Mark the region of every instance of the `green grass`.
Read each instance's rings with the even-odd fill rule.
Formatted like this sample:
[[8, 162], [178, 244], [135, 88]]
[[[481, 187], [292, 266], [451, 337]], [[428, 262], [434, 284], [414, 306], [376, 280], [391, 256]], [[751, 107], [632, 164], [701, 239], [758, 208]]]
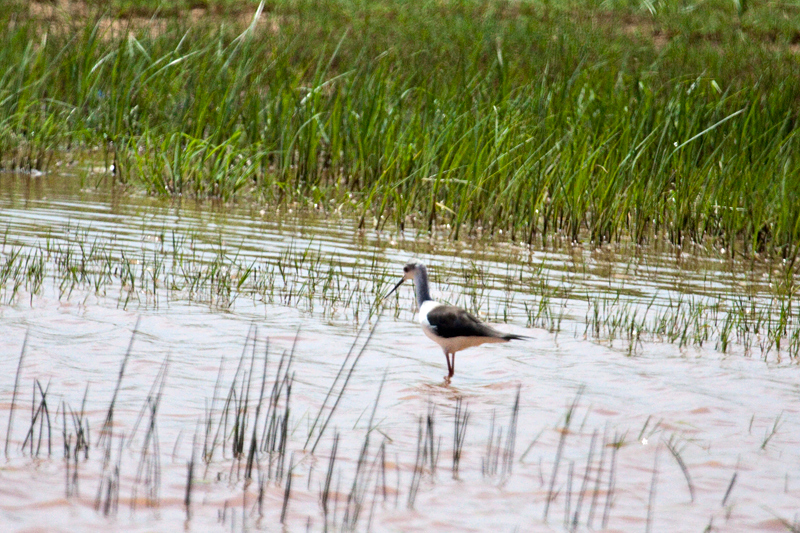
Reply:
[[[361, 2], [270, 2], [257, 25], [245, 27], [242, 4], [176, 2], [132, 12], [133, 2], [116, 1], [106, 13], [121, 17], [114, 22], [97, 14], [43, 19], [32, 11], [3, 16], [0, 49], [0, 162], [7, 168], [46, 169], [61, 157], [82, 157], [97, 148], [122, 182], [141, 185], [152, 194], [231, 198], [253, 195], [265, 202], [344, 206], [364, 225], [447, 229], [453, 239], [481, 233], [533, 244], [558, 240], [600, 243], [630, 238], [640, 244], [664, 238], [679, 246], [689, 241], [714, 243], [731, 255], [763, 253], [795, 260], [800, 250], [800, 202], [798, 112], [800, 105], [800, 21], [798, 4], [703, 2], [663, 3], [485, 2]], [[178, 15], [197, 5], [220, 15], [195, 18]]]

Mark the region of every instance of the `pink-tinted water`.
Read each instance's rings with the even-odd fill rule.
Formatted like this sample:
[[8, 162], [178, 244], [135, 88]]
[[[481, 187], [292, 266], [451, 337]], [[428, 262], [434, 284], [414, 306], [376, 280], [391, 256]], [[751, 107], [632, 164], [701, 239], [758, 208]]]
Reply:
[[[351, 220], [262, 213], [260, 206], [199, 206], [75, 189], [64, 178], [0, 177], [0, 233], [4, 233], [2, 265], [15, 250], [29, 251], [50, 243], [101, 242], [113, 256], [150, 253], [170, 246], [169, 234], [191, 235], [200, 260], [218, 250], [266, 270], [310, 247], [336, 265], [303, 266], [292, 281], [334, 270], [337, 283], [350, 283], [357, 299], [333, 302], [297, 289], [302, 298], [286, 300], [287, 289], [245, 293], [228, 306], [162, 286], [131, 299], [116, 280], [101, 295], [85, 285], [63, 295], [54, 269], [33, 297], [23, 291], [0, 306], [0, 445], [9, 440], [7, 456], [0, 461], [0, 531], [63, 531], [272, 530], [280, 528], [288, 474], [277, 480], [267, 452], [258, 453], [255, 482], [244, 482], [244, 462], [231, 457], [228, 440], [207, 465], [199, 457], [206, 420], [217, 417], [252, 326], [257, 326], [257, 361], [252, 390], [258, 390], [267, 338], [269, 342], [268, 395], [280, 356], [296, 342], [284, 471], [293, 465], [284, 529], [336, 529], [422, 531], [541, 531], [571, 529], [625, 531], [780, 531], [797, 523], [800, 506], [800, 380], [793, 360], [751, 356], [741, 347], [721, 353], [712, 341], [687, 347], [654, 339], [639, 343], [632, 357], [619, 343], [585, 337], [586, 295], [610, 293], [666, 307], [675, 295], [767, 298], [764, 273], [712, 258], [694, 259], [650, 252], [631, 258], [581, 250], [565, 253], [502, 245], [455, 244], [408, 235], [357, 233]], [[494, 320], [507, 317], [502, 329], [531, 337], [528, 341], [478, 347], [458, 354], [456, 376], [450, 385], [443, 382], [444, 357], [415, 324], [410, 288], [404, 287], [397, 307], [370, 321], [375, 330], [315, 451], [303, 448], [319, 409], [368, 312], [367, 295], [388, 289], [389, 279], [375, 273], [397, 273], [410, 256], [425, 260], [434, 276], [434, 296], [474, 307]], [[524, 308], [542, 301], [523, 265], [541, 265], [537, 275], [572, 291], [564, 298], [560, 333], [528, 326]], [[60, 404], [79, 410], [87, 385], [86, 409], [92, 443], [88, 456], [75, 465], [64, 460]], [[97, 441], [137, 319], [141, 319], [116, 401], [110, 470], [103, 470], [103, 448]], [[145, 441], [145, 428], [135, 424], [166, 357], [170, 361], [156, 417], [158, 448]], [[34, 427], [37, 449], [21, 448], [30, 426], [32, 405], [42, 402], [36, 379], [47, 392], [53, 437]], [[454, 417], [458, 399], [469, 412], [458, 478], [453, 478]], [[335, 432], [340, 434], [327, 520], [320, 504]], [[118, 463], [117, 504], [105, 513], [106, 477]], [[8, 429], [17, 365], [26, 333], [28, 337], [10, 435]], [[193, 451], [197, 458], [189, 519], [184, 504], [187, 470]], [[157, 451], [158, 477], [138, 473], [144, 449]], [[433, 443], [438, 460], [420, 463], [419, 433]], [[260, 434], [266, 421], [254, 417], [256, 391], [251, 393], [249, 422]], [[368, 430], [367, 462], [354, 486], [360, 453]], [[481, 273], [478, 290], [466, 281], [463, 274], [473, 266]], [[209, 413], [222, 360], [224, 369], [215, 412]], [[519, 407], [513, 439], [508, 437], [517, 390]], [[371, 429], [367, 425], [383, 382]], [[564, 433], [569, 407], [578, 398]], [[74, 425], [67, 419], [67, 433], [74, 436]]]

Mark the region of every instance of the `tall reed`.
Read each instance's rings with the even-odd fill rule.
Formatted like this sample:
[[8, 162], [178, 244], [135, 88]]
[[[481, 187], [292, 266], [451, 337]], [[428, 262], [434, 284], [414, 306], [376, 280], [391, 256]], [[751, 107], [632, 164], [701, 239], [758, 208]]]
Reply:
[[[646, 2], [640, 10], [612, 3], [604, 7], [496, 2], [427, 2], [411, 7], [401, 0], [376, 3], [277, 1], [246, 25], [239, 16], [170, 17], [166, 8], [152, 19], [113, 19], [88, 9], [88, 15], [40, 17], [32, 11], [0, 15], [0, 118], [0, 161], [5, 168], [47, 169], [56, 161], [98, 148], [121, 181], [141, 183], [152, 194], [231, 198], [253, 193], [267, 202], [348, 206], [363, 224], [448, 228], [452, 237], [487, 232], [517, 241], [546, 242], [553, 237], [599, 243], [629, 238], [641, 243], [665, 237], [678, 246], [688, 241], [711, 241], [731, 254], [771, 253], [795, 260], [800, 227], [798, 106], [800, 90], [793, 40], [800, 30], [792, 9], [751, 2], [746, 10], [722, 2], [696, 3], [682, 10]], [[121, 0], [113, 13], [136, 14]]]

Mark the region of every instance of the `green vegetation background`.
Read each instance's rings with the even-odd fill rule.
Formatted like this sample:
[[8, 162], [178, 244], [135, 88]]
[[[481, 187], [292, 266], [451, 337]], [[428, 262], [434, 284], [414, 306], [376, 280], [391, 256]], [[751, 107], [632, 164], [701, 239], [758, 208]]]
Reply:
[[605, 242], [620, 239], [712, 242], [735, 254], [767, 253], [795, 260], [800, 250], [800, 134], [800, 4], [796, 2], [694, 1], [663, 2], [481, 1], [412, 1], [282, 0], [266, 3], [255, 23], [256, 3], [224, 1], [137, 2], [117, 0], [111, 3], [5, 3], [0, 18], [0, 164], [7, 169], [47, 170], [68, 151], [72, 157], [100, 157], [115, 163], [118, 181], [141, 184], [152, 194], [231, 198], [250, 195], [268, 203], [296, 202], [326, 210], [344, 205], [365, 224], [450, 228], [452, 237], [503, 230], [505, 238], [528, 242], [559, 238]]

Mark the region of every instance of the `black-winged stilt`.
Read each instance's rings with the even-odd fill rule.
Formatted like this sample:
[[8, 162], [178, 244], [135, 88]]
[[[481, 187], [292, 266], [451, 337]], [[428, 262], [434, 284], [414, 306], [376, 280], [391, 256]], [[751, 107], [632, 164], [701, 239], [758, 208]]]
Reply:
[[430, 295], [427, 269], [422, 263], [411, 262], [403, 267], [404, 276], [385, 297], [390, 295], [406, 280], [413, 280], [419, 312], [419, 321], [425, 334], [441, 346], [446, 356], [448, 369], [448, 380], [454, 375], [455, 353], [459, 351], [486, 343], [498, 343], [518, 339], [523, 339], [527, 337], [511, 334], [504, 334], [485, 324], [465, 310], [455, 306], [443, 304], [433, 300]]

